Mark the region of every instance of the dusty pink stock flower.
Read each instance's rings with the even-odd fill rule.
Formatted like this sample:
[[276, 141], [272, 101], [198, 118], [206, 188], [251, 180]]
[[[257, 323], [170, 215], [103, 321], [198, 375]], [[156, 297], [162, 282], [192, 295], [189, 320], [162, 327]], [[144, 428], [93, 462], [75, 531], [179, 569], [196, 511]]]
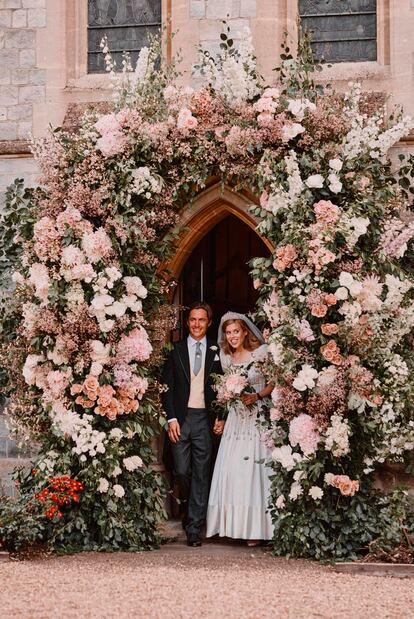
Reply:
[[280, 272], [283, 272], [285, 269], [290, 268], [298, 256], [295, 246], [291, 244], [287, 244], [287, 245], [279, 247], [276, 251], [276, 258], [273, 263], [274, 268]]
[[146, 361], [150, 356], [152, 351], [152, 347], [149, 341], [147, 333], [143, 327], [134, 329], [127, 335], [123, 334], [116, 348], [117, 356], [117, 361], [120, 362], [128, 363], [132, 361]]

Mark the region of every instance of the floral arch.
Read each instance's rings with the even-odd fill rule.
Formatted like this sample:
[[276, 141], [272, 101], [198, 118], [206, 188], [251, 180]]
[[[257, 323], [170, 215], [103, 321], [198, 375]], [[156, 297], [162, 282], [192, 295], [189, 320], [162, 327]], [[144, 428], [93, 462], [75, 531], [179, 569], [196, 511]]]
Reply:
[[[205, 85], [198, 91], [180, 86], [175, 65], [162, 62], [159, 43], [142, 51], [134, 70], [125, 56], [122, 74], [116, 74], [105, 41], [102, 48], [114, 81], [115, 109], [107, 115], [85, 114], [78, 135], [56, 130], [32, 146], [42, 172], [42, 187], [26, 191], [18, 181], [10, 189], [1, 228], [0, 265], [3, 274], [12, 273], [15, 289], [2, 314], [2, 381], [10, 398], [9, 413], [17, 431], [40, 442], [40, 454], [31, 472], [19, 472], [20, 499], [1, 503], [0, 538], [12, 550], [40, 540], [61, 551], [153, 548], [160, 542], [159, 525], [163, 518], [164, 482], [155, 467], [151, 443], [165, 423], [160, 398], [159, 371], [165, 334], [171, 325], [167, 286], [161, 268], [173, 256], [183, 211], [193, 229], [182, 238], [188, 251], [208, 224], [232, 210], [265, 239], [273, 256], [254, 260], [252, 275], [261, 294], [257, 312], [270, 326], [267, 374], [275, 386], [261, 433], [271, 452], [272, 482], [271, 512], [275, 523], [274, 552], [327, 560], [354, 557], [374, 543], [387, 549], [400, 540], [401, 526], [407, 522], [407, 501], [401, 493], [382, 494], [375, 489], [375, 467], [386, 460], [401, 461], [414, 446], [414, 362], [412, 355], [414, 317], [412, 159], [401, 159], [400, 169], [393, 169], [387, 151], [414, 125], [410, 119], [387, 117], [384, 108], [373, 112], [357, 84], [345, 96], [323, 91], [311, 78], [317, 69], [305, 44], [294, 59], [284, 47], [276, 85], [267, 88], [258, 74], [248, 32], [236, 50], [228, 31], [223, 31], [219, 57], [201, 51], [197, 71], [205, 77]], [[247, 212], [250, 193], [261, 198]], [[179, 274], [182, 258], [176, 257], [171, 269]], [[223, 188], [207, 186], [213, 176]], [[198, 195], [194, 214], [189, 208]]]

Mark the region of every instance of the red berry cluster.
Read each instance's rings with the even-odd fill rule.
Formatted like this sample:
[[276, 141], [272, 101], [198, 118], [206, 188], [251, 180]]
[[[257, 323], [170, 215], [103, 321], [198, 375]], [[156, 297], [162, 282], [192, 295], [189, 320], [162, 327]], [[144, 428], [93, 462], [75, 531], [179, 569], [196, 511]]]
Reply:
[[61, 518], [63, 515], [59, 508], [71, 502], [69, 501], [79, 502], [80, 498], [80, 494], [84, 489], [83, 483], [71, 478], [68, 476], [61, 476], [50, 479], [48, 486], [34, 496], [41, 503], [47, 504], [50, 507], [43, 513], [46, 517], [51, 519], [55, 517]]

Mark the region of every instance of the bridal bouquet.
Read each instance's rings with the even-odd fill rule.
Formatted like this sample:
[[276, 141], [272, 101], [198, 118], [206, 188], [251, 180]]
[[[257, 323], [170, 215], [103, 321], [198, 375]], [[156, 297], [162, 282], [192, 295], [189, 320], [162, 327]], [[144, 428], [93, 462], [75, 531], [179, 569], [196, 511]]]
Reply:
[[254, 393], [254, 390], [250, 384], [248, 376], [250, 365], [246, 366], [236, 366], [232, 365], [225, 370], [223, 375], [214, 375], [214, 389], [217, 393], [216, 404], [222, 411], [223, 409], [226, 417], [230, 409], [243, 410], [247, 408], [243, 403], [241, 399], [242, 395]]

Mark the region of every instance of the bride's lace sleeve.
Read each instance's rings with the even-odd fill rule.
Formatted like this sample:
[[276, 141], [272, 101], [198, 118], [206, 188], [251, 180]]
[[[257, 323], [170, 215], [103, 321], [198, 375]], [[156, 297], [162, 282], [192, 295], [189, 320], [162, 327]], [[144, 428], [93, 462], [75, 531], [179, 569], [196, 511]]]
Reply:
[[225, 370], [229, 367], [231, 363], [231, 359], [230, 355], [225, 354], [221, 349], [220, 351], [220, 358], [222, 369]]

